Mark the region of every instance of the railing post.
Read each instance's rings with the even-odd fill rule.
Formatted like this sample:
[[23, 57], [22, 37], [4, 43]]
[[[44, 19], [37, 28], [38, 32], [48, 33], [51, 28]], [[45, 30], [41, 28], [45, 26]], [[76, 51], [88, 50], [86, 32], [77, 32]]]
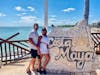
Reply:
[[0, 45], [1, 55], [1, 61], [3, 61], [3, 53], [2, 44]]
[[0, 56], [1, 54], [0, 59], [1, 57], [0, 63], [0, 67], [1, 69], [3, 58], [3, 53], [2, 48], [2, 44], [0, 44], [0, 52], [1, 50], [0, 54], [1, 52]]
[[7, 64], [7, 45], [8, 44], [4, 43], [5, 49], [5, 64]]
[[17, 55], [19, 59], [19, 50], [17, 46]]
[[15, 48], [13, 44], [13, 53], [14, 59], [12, 60], [15, 60]]
[[9, 57], [11, 63], [11, 45], [9, 44], [8, 43], [9, 47], [9, 55], [10, 59]]
[[23, 58], [23, 52], [21, 47], [21, 55]]

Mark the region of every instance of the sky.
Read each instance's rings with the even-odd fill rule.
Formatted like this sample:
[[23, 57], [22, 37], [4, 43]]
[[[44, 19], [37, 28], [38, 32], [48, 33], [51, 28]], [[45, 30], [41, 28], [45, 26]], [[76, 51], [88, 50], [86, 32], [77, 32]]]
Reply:
[[[6, 27], [15, 26], [30, 26], [34, 24], [34, 23], [38, 23], [41, 26], [45, 25], [44, 24], [44, 0], [0, 0], [0, 26], [8, 26]], [[48, 19], [49, 25], [53, 24], [56, 25], [60, 25], [71, 24], [72, 25], [76, 23], [82, 19], [83, 19], [84, 5], [84, 0], [48, 0]], [[90, 0], [90, 8], [89, 23], [93, 23], [99, 21], [100, 19], [100, 0]]]

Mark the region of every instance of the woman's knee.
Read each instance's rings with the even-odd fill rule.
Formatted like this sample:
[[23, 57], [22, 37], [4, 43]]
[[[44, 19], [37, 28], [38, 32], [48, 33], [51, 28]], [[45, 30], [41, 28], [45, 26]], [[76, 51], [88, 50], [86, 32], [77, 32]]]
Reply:
[[48, 55], [46, 55], [46, 59], [49, 60], [50, 60], [50, 56]]
[[33, 63], [37, 60], [34, 58], [32, 58], [31, 61]]

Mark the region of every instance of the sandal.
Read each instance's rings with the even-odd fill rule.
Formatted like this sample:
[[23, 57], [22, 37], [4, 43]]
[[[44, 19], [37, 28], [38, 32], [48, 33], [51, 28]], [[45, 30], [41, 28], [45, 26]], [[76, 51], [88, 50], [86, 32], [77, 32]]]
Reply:
[[27, 71], [27, 73], [28, 75], [32, 75], [31, 71]]
[[42, 67], [41, 69], [41, 73], [39, 74], [47, 74], [46, 70]]

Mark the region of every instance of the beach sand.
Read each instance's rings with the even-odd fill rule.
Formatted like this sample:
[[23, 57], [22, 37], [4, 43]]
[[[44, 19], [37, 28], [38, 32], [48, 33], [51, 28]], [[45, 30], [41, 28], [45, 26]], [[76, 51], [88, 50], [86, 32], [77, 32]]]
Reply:
[[[0, 75], [27, 75], [26, 72], [26, 68], [30, 60], [31, 59], [26, 59], [19, 61], [20, 62], [10, 64], [5, 66], [1, 66], [3, 67], [0, 69]], [[100, 75], [100, 69], [98, 69], [96, 70], [97, 74], [98, 75]], [[52, 73], [52, 75], [53, 75], [53, 74]], [[58, 74], [57, 73], [57, 75], [58, 75]]]
[[26, 72], [26, 68], [30, 60], [31, 59], [25, 59], [27, 60], [22, 60], [16, 63], [8, 64], [10, 65], [2, 66], [2, 68], [0, 70], [0, 75], [27, 75]]

